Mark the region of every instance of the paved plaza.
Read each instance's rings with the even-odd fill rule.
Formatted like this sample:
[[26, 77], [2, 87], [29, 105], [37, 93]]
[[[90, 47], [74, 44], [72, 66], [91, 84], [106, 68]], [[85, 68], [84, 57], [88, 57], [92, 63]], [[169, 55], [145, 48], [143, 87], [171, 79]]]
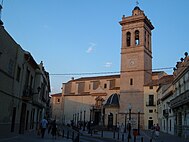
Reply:
[[[30, 131], [23, 134], [16, 134], [12, 133], [6, 136], [1, 136], [0, 138], [0, 142], [43, 142], [72, 142], [71, 136], [68, 140], [67, 136], [67, 133], [64, 134], [64, 137], [60, 136], [55, 139], [52, 138], [51, 134], [45, 133], [45, 137], [43, 139], [39, 136], [37, 134], [35, 131]], [[81, 129], [80, 134], [80, 142], [90, 142], [90, 140], [82, 139], [82, 137], [94, 138], [98, 138], [96, 140], [97, 142], [101, 142], [106, 139], [111, 142], [134, 142], [134, 138], [132, 133], [131, 133], [132, 138], [128, 141], [127, 136], [128, 138], [128, 133], [117, 133], [119, 132], [114, 133], [111, 131], [99, 131], [94, 134], [88, 134], [88, 131], [82, 131]], [[147, 130], [149, 131], [141, 131], [139, 136], [136, 137], [136, 142], [189, 142], [189, 139], [186, 139], [171, 135], [164, 133], [161, 132], [159, 137], [157, 137], [152, 139], [152, 135], [151, 131]]]

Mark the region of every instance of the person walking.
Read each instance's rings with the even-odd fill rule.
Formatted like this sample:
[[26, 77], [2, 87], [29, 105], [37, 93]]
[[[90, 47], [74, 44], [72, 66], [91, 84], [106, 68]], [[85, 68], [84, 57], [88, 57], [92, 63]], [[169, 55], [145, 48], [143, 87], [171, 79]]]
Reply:
[[157, 124], [155, 128], [155, 133], [156, 137], [159, 137], [160, 127], [158, 123]]
[[154, 124], [151, 129], [152, 134], [151, 132], [152, 136], [151, 134], [151, 139], [153, 139], [155, 135], [155, 128], [156, 128], [155, 124]]
[[51, 133], [54, 139], [56, 139], [57, 127], [56, 121], [55, 119], [52, 123], [52, 129]]
[[123, 122], [120, 127], [120, 131], [123, 135], [125, 127], [123, 124]]
[[41, 120], [41, 137], [44, 138], [45, 131], [48, 125], [48, 122], [45, 117]]

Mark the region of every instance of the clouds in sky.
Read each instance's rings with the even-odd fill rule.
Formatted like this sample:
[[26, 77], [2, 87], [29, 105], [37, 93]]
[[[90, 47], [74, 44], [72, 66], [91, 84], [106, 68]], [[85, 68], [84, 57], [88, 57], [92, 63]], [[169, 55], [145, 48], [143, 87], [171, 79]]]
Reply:
[[88, 49], [86, 51], [87, 53], [91, 53], [94, 49], [96, 45], [95, 43], [91, 42], [90, 41]]
[[[92, 42], [90, 42], [89, 45], [88, 50], [87, 48], [86, 53], [92, 53], [93, 52], [95, 47], [96, 47], [96, 44]], [[106, 62], [104, 66], [104, 67], [109, 68], [111, 68], [113, 64], [111, 63], [113, 62]]]
[[112, 67], [112, 62], [106, 62], [105, 65], [106, 68], [108, 68]]

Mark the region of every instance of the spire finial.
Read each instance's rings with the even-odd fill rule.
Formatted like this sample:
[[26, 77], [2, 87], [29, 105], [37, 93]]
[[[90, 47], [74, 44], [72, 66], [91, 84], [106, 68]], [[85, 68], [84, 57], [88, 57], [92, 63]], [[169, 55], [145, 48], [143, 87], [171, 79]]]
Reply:
[[140, 5], [139, 4], [138, 0], [136, 0], [136, 6]]

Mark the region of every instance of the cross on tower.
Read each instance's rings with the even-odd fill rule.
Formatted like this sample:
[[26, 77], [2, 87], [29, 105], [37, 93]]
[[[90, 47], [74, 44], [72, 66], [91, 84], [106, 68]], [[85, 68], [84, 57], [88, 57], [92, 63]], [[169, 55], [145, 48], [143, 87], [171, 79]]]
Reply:
[[136, 0], [136, 4], [138, 7], [139, 3], [138, 0]]

